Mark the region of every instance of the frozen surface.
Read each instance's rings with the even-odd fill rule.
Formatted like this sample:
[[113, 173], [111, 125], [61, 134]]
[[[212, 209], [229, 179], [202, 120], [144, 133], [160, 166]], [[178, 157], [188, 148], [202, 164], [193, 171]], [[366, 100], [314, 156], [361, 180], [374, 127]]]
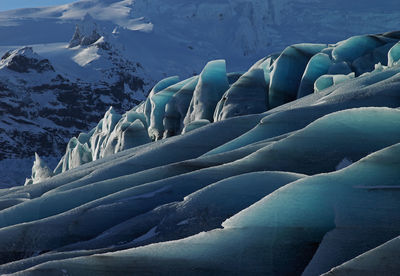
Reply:
[[[236, 274], [245, 275], [321, 275], [336, 267], [331, 273], [344, 271], [366, 252], [379, 261], [378, 247], [400, 235], [399, 199], [400, 113], [400, 67], [395, 61], [396, 34], [360, 36], [334, 44], [295, 44], [280, 53], [263, 57], [243, 73], [227, 73], [225, 60], [211, 60], [200, 73], [179, 81], [178, 77], [165, 78], [152, 89], [147, 100], [121, 114], [111, 107], [94, 128], [71, 139], [56, 171], [51, 172], [38, 157], [34, 164], [31, 185], [0, 189], [0, 274], [9, 273], [16, 275], [125, 275], [129, 274], [182, 275]], [[378, 271], [371, 261], [358, 266], [370, 273]], [[327, 84], [317, 85], [318, 93], [311, 93], [319, 79], [328, 79]], [[13, 58], [4, 57], [4, 67], [9, 66]], [[36, 54], [28, 49], [20, 49], [27, 56]], [[115, 35], [124, 31], [116, 28]]]
[[332, 52], [332, 56], [335, 61], [344, 61], [353, 62], [358, 58], [370, 52], [376, 48], [385, 44], [381, 37], [370, 35], [363, 35], [361, 36], [355, 36], [348, 39], [340, 43]]
[[[319, 244], [326, 234], [333, 229], [346, 228], [343, 238], [352, 236], [361, 228], [365, 230], [378, 230], [378, 235], [374, 235], [370, 242], [370, 246], [375, 243], [380, 245], [385, 237], [384, 232], [388, 230], [384, 224], [372, 223], [378, 219], [382, 223], [382, 215], [386, 218], [385, 223], [393, 223], [398, 217], [398, 206], [396, 197], [390, 196], [398, 186], [399, 172], [398, 167], [399, 143], [373, 154], [341, 171], [303, 178], [281, 188], [222, 223], [224, 228], [201, 233], [188, 238], [105, 254], [89, 256], [46, 263], [25, 271], [20, 275], [34, 275], [34, 273], [45, 273], [52, 275], [63, 269], [74, 275], [82, 275], [96, 272], [99, 275], [132, 273], [141, 272], [162, 274], [175, 273], [198, 274], [197, 269], [205, 269], [209, 273], [269, 274], [276, 272], [299, 276], [308, 263], [313, 254], [322, 250]], [[357, 207], [361, 204], [365, 207], [371, 201], [386, 207], [371, 213]], [[383, 179], [388, 185], [377, 191], [373, 190], [377, 182]], [[329, 261], [339, 262], [343, 255], [330, 255]], [[353, 184], [361, 181], [365, 188], [359, 188]], [[350, 252], [343, 252], [348, 256], [357, 254], [355, 249]], [[343, 227], [349, 223], [358, 227]], [[275, 256], [285, 256], [284, 262]], [[336, 206], [344, 206], [339, 211]], [[398, 236], [392, 232], [393, 238]], [[334, 218], [341, 217], [339, 221]]]
[[150, 97], [151, 109], [149, 130], [148, 130], [150, 138], [153, 140], [158, 140], [162, 138], [164, 133], [164, 126], [163, 121], [165, 114], [166, 106], [173, 96], [189, 82], [190, 82], [190, 79], [187, 79], [168, 87], [161, 91]]
[[45, 162], [41, 159], [37, 153], [35, 153], [35, 160], [32, 169], [32, 174], [31, 179], [27, 179], [24, 185], [28, 185], [37, 183], [53, 176], [53, 173], [49, 168]]
[[329, 72], [333, 62], [327, 54], [323, 53], [318, 53], [311, 58], [304, 72], [297, 94], [298, 98], [305, 96], [314, 92], [314, 82], [321, 76]]
[[260, 113], [266, 111], [268, 107], [268, 88], [269, 82], [266, 83], [263, 69], [254, 69], [248, 71], [240, 77], [222, 97], [215, 109], [214, 118], [214, 122], [235, 116]]
[[346, 75], [341, 74], [331, 75], [328, 74], [318, 77], [314, 83], [314, 92], [319, 92], [334, 85], [336, 85], [349, 79], [354, 78], [355, 74], [353, 72]]
[[208, 63], [199, 76], [199, 80], [193, 93], [193, 95], [187, 114], [184, 120], [185, 126], [196, 120], [206, 119], [211, 122], [213, 121], [214, 111], [223, 94], [229, 89], [229, 85], [226, 70], [226, 65], [225, 60], [216, 60]]
[[[277, 105], [282, 105], [310, 94], [341, 85], [355, 94], [359, 88], [347, 82], [353, 78], [360, 77], [357, 83], [366, 87], [375, 83], [362, 78], [371, 73], [376, 77], [393, 74], [398, 71], [397, 67], [387, 66], [395, 47], [396, 36], [390, 33], [381, 35], [368, 35], [353, 37], [335, 44], [298, 44], [287, 47], [282, 53], [269, 55], [259, 60], [245, 73], [226, 73], [226, 60], [215, 60], [207, 63], [200, 74], [180, 81], [178, 76], [164, 78], [152, 88], [147, 99], [135, 108], [130, 110], [131, 114], [117, 115], [115, 111], [106, 113], [104, 121], [110, 120], [114, 123], [106, 125], [102, 122], [91, 132], [81, 135], [90, 137], [90, 141], [77, 146], [75, 150], [77, 154], [70, 160], [62, 161], [55, 172], [58, 173], [99, 158], [141, 145], [153, 140], [158, 140], [185, 133], [214, 122], [237, 116], [265, 113], [265, 117], [257, 128], [240, 138], [212, 151], [217, 152], [224, 148], [231, 149], [298, 130], [319, 117], [346, 108], [377, 105], [372, 103], [373, 93], [366, 94], [362, 103], [350, 99], [343, 105], [343, 99], [338, 95], [311, 105], [307, 99], [300, 101], [304, 109], [287, 108], [281, 112], [265, 112]], [[334, 89], [332, 94], [341, 94]], [[67, 150], [66, 155], [74, 155]], [[135, 123], [132, 116], [138, 117]], [[270, 129], [271, 133], [265, 131], [265, 128]]]
[[201, 127], [206, 125], [211, 123], [210, 122], [210, 121], [206, 119], [199, 119], [201, 120], [197, 120], [190, 123], [185, 126], [182, 131], [182, 134], [184, 134]]
[[345, 263], [339, 266], [334, 268], [330, 271], [322, 275], [327, 276], [335, 275], [340, 276], [344, 275], [349, 276], [364, 275], [368, 276], [379, 275], [396, 275], [399, 270], [399, 246], [400, 238], [397, 237]]
[[[122, 113], [143, 100], [153, 85], [159, 80], [170, 75], [180, 75], [183, 79], [199, 74], [207, 60], [226, 59], [228, 72], [246, 72], [248, 65], [271, 53], [280, 53], [286, 46], [303, 42], [332, 44], [354, 35], [369, 33], [382, 33], [400, 28], [398, 3], [392, 0], [376, 1], [351, 1], [295, 0], [271, 1], [259, 0], [207, 1], [203, 2], [175, 0], [134, 0], [84, 0], [61, 6], [14, 10], [0, 13], [0, 55], [29, 46], [53, 67], [56, 72], [20, 73], [10, 70], [2, 70], [0, 82], [10, 88], [13, 95], [2, 96], [2, 104], [6, 105], [7, 111], [1, 115], [0, 127], [6, 131], [0, 138], [2, 158], [20, 159], [33, 158], [35, 150], [42, 156], [61, 156], [70, 137], [94, 127], [111, 104]], [[362, 72], [368, 67], [370, 71], [378, 55], [374, 54], [383, 45], [364, 55], [369, 55], [368, 61], [361, 56], [348, 65]], [[39, 87], [45, 91], [22, 93]], [[387, 34], [398, 40], [398, 32]], [[75, 46], [69, 49], [70, 38]], [[11, 181], [21, 186], [23, 181]], [[30, 105], [25, 105], [31, 94]], [[10, 174], [4, 168], [1, 174]], [[25, 166], [22, 160], [18, 166]], [[340, 74], [350, 73], [341, 70]], [[23, 179], [30, 174], [24, 173]], [[337, 70], [328, 74], [337, 74]], [[26, 166], [23, 171], [30, 171]], [[359, 47], [353, 43], [351, 47]]]
[[198, 76], [194, 77], [181, 88], [178, 92], [174, 94], [172, 98], [167, 104], [165, 108], [165, 116], [163, 122], [165, 131], [164, 132], [164, 138], [176, 135], [182, 132], [184, 127], [184, 119], [187, 113], [193, 94], [199, 80]]
[[319, 52], [327, 46], [323, 44], [298, 44], [286, 48], [275, 62], [274, 67], [271, 73], [271, 78], [269, 92], [269, 107], [273, 108], [292, 100], [296, 99], [298, 90], [302, 76], [311, 57]]
[[171, 76], [160, 81], [153, 87], [144, 103], [143, 109], [145, 110], [141, 111], [145, 114], [146, 118], [147, 125], [150, 125], [150, 117], [152, 108], [151, 101], [152, 96], [161, 91], [172, 85], [173, 85], [179, 82], [179, 77], [177, 76]]
[[400, 43], [398, 42], [389, 50], [388, 57], [388, 66], [392, 66], [397, 63], [400, 59]]

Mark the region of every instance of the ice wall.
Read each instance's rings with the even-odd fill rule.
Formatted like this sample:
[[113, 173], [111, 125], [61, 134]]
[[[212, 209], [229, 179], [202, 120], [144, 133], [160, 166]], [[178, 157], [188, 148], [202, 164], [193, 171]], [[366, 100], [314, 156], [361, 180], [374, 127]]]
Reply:
[[197, 120], [205, 119], [213, 123], [213, 117], [215, 108], [218, 102], [229, 87], [226, 71], [226, 65], [225, 60], [216, 60], [208, 63], [200, 74], [198, 83], [193, 93], [193, 96], [186, 116], [184, 120], [185, 126]]
[[[107, 112], [104, 118], [96, 128], [73, 139], [67, 148], [66, 153], [55, 170], [56, 174], [95, 160], [156, 140], [187, 133], [212, 123], [233, 117], [266, 112], [274, 107], [311, 94], [324, 91], [346, 83], [353, 78], [363, 77], [370, 73], [389, 72], [385, 65], [395, 66], [397, 59], [396, 53], [398, 46], [395, 36], [389, 33], [382, 35], [364, 35], [350, 38], [332, 45], [318, 44], [298, 44], [287, 47], [282, 53], [269, 55], [255, 63], [244, 73], [227, 73], [224, 59], [209, 62], [199, 76], [194, 76], [179, 82], [179, 76], [168, 77], [159, 82], [151, 91], [146, 101], [123, 115], [116, 114], [112, 109]], [[292, 111], [293, 114], [286, 113], [285, 118], [281, 118], [282, 114], [271, 115], [252, 133], [222, 147], [233, 149], [261, 139], [271, 138], [269, 132], [263, 132], [263, 126], [283, 120], [287, 123], [283, 129], [273, 124], [272, 133], [283, 135], [305, 125], [317, 117], [339, 109], [334, 107], [316, 111], [308, 110], [300, 112]], [[307, 120], [295, 120], [302, 113]]]

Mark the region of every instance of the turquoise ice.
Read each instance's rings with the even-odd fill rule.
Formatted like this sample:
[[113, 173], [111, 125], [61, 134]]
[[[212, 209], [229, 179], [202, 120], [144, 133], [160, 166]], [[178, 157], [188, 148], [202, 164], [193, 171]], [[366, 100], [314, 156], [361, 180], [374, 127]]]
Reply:
[[194, 121], [202, 119], [205, 119], [212, 122], [215, 108], [224, 93], [229, 89], [229, 85], [226, 70], [226, 65], [225, 60], [216, 60], [208, 63], [200, 74], [198, 83], [193, 93], [193, 95], [187, 114], [184, 120], [185, 126]]

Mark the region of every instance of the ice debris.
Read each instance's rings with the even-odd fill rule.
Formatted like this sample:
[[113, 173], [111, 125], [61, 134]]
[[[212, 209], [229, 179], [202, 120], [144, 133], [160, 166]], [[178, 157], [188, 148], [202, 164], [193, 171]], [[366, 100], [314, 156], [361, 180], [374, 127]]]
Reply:
[[25, 185], [27, 185], [34, 184], [44, 180], [53, 176], [53, 173], [47, 165], [40, 157], [36, 152], [35, 154], [35, 160], [32, 169], [32, 174], [31, 178], [27, 179], [26, 178]]

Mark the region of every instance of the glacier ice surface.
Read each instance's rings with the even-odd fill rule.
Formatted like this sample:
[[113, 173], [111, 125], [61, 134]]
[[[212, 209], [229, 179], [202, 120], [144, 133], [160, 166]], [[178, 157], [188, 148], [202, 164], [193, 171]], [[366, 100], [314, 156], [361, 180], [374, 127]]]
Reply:
[[35, 160], [32, 169], [32, 174], [31, 178], [26, 180], [25, 185], [28, 185], [37, 183], [53, 176], [53, 173], [47, 165], [40, 157], [36, 152], [35, 154]]
[[216, 60], [208, 63], [204, 68], [199, 77], [199, 80], [193, 93], [193, 96], [188, 111], [184, 120], [185, 126], [194, 121], [204, 119], [213, 122], [214, 110], [222, 96], [229, 88], [229, 85], [226, 70], [226, 64], [225, 60]]
[[385, 44], [389, 39], [380, 36], [374, 35], [361, 35], [359, 36], [355, 36], [348, 39], [344, 41], [338, 43], [338, 45], [334, 48], [332, 52], [332, 56], [336, 62], [343, 61], [352, 62], [358, 58], [372, 51], [376, 48]]
[[[359, 228], [385, 230], [385, 225], [371, 224], [381, 213], [386, 215], [387, 223], [398, 217], [398, 205], [395, 197], [390, 199], [380, 192], [370, 192], [381, 179], [389, 181], [388, 186], [397, 187], [399, 178], [398, 159], [399, 143], [371, 155], [340, 171], [303, 178], [283, 187], [225, 221], [222, 225], [224, 228], [201, 233], [187, 238], [174, 241], [158, 243], [117, 252], [49, 262], [24, 271], [22, 275], [30, 275], [41, 272], [56, 273], [62, 268], [73, 274], [82, 275], [95, 272], [99, 275], [122, 275], [127, 272], [141, 272], [162, 274], [181, 273], [197, 275], [199, 269], [212, 273], [273, 274], [277, 271], [290, 275], [300, 275], [317, 249], [328, 232], [347, 223], [355, 224], [359, 227], [347, 229], [347, 237], [351, 237], [352, 231]], [[372, 214], [357, 207], [362, 202], [364, 207], [374, 198], [377, 203], [393, 208], [387, 213], [385, 207]], [[342, 215], [349, 214], [346, 220], [341, 220], [339, 225], [335, 227], [335, 214]], [[338, 262], [343, 255], [331, 255], [333, 262]], [[366, 189], [354, 187], [354, 182], [363, 183]], [[350, 213], [344, 208], [336, 211], [336, 206], [350, 207]], [[372, 243], [377, 242], [383, 236], [374, 237]], [[382, 162], [391, 166], [381, 166]], [[357, 198], [357, 204], [352, 203]]]
[[147, 125], [150, 125], [150, 118], [152, 106], [150, 100], [155, 94], [165, 89], [170, 86], [175, 84], [179, 82], [179, 76], [173, 76], [165, 78], [164, 79], [160, 81], [153, 87], [148, 96], [146, 100], [144, 101], [143, 112], [145, 114], [146, 118]]
[[[66, 273], [80, 275], [125, 275], [130, 273], [177, 274], [254, 274], [320, 275], [335, 267], [334, 273], [363, 253], [399, 236], [398, 212], [400, 119], [399, 68], [395, 60], [396, 34], [355, 37], [333, 45], [317, 44], [292, 45], [279, 54], [268, 56], [258, 61], [245, 73], [227, 73], [224, 60], [213, 61], [206, 65], [201, 74], [181, 81], [176, 77], [165, 79], [154, 87], [148, 100], [120, 116], [111, 108], [96, 128], [71, 140], [54, 176], [37, 178], [35, 184], [0, 191], [0, 273], [16, 273], [27, 275]], [[250, 100], [252, 108], [263, 104], [265, 109], [257, 111], [241, 111], [239, 116], [221, 115], [245, 106]], [[261, 87], [275, 103], [267, 107], [266, 94], [253, 87]], [[33, 171], [37, 177], [45, 166], [42, 164]], [[309, 93], [315, 85], [319, 93]], [[378, 270], [370, 265], [370, 272]]]
[[328, 46], [324, 44], [298, 44], [287, 47], [275, 62], [272, 70], [269, 91], [269, 107], [273, 108], [292, 100], [296, 99], [299, 85], [304, 71], [311, 57]]
[[398, 42], [389, 50], [388, 55], [388, 66], [392, 66], [397, 63], [400, 59], [400, 42]]
[[266, 111], [268, 107], [268, 87], [269, 83], [266, 83], [263, 69], [253, 69], [244, 74], [225, 92], [215, 109], [214, 117], [214, 121], [218, 121], [235, 116], [260, 113]]
[[328, 73], [333, 63], [330, 57], [326, 54], [322, 53], [318, 53], [311, 58], [306, 67], [297, 93], [297, 98], [305, 96], [314, 92], [314, 82], [321, 76]]
[[180, 134], [183, 131], [184, 125], [183, 121], [187, 113], [193, 94], [194, 90], [197, 85], [199, 78], [197, 76], [192, 78], [177, 92], [173, 95], [171, 100], [166, 104], [165, 109], [165, 116], [163, 120], [164, 128], [165, 129], [163, 137], [164, 138]]

